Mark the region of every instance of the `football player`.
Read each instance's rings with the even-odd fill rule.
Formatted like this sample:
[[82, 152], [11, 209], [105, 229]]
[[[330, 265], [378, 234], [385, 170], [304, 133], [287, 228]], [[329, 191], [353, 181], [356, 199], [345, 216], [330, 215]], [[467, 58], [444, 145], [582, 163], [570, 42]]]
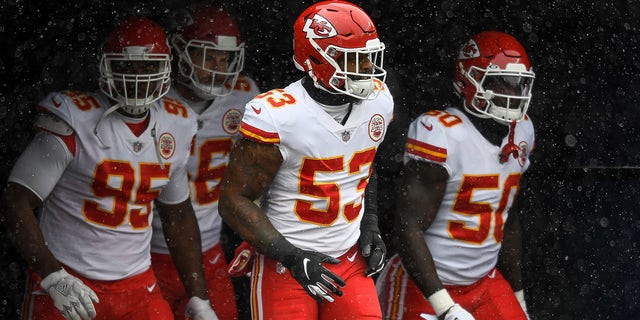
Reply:
[[[370, 17], [360, 8], [345, 1], [321, 1], [305, 9], [294, 23], [294, 65], [307, 75], [282, 89], [275, 89], [261, 94], [247, 104], [240, 130], [242, 138], [232, 152], [221, 190], [219, 208], [222, 218], [259, 252], [252, 265], [251, 280], [252, 286], [251, 303], [253, 319], [345, 319], [382, 318], [374, 284], [371, 276], [382, 268], [386, 249], [380, 237], [375, 210], [365, 210], [364, 193], [373, 169], [372, 163], [378, 147], [384, 137], [393, 112], [393, 100], [384, 82], [386, 73], [382, 66], [384, 46]], [[253, 201], [259, 197], [263, 197], [259, 207]]]
[[[219, 6], [199, 4], [172, 13], [171, 17], [178, 25], [171, 37], [170, 43], [175, 53], [175, 67], [173, 71], [173, 84], [166, 99], [188, 108], [189, 113], [195, 114], [198, 121], [198, 129], [187, 165], [192, 204], [198, 219], [209, 298], [216, 313], [221, 319], [238, 319], [238, 313], [233, 285], [226, 270], [227, 264], [221, 243], [222, 221], [218, 213], [218, 200], [222, 175], [226, 168], [230, 151], [238, 137], [244, 105], [259, 93], [256, 83], [242, 73], [245, 51], [237, 23], [226, 10]], [[159, 219], [153, 219], [152, 265], [164, 295], [174, 310], [176, 319], [184, 319], [184, 309], [189, 299], [181, 283], [180, 278], [171, 258]]]
[[[100, 92], [92, 93], [69, 91], [50, 94], [37, 105], [39, 113], [33, 124], [38, 133], [17, 161], [11, 173], [7, 188], [1, 200], [0, 214], [20, 253], [32, 269], [24, 314], [30, 319], [174, 319], [169, 304], [163, 298], [150, 265], [152, 204], [155, 200], [171, 254], [179, 262], [178, 269], [190, 300], [187, 308], [190, 315], [199, 319], [218, 319], [208, 301], [197, 221], [189, 199], [186, 166], [192, 140], [196, 130], [196, 119], [189, 109], [171, 100], [162, 100], [170, 85], [170, 51], [163, 28], [145, 17], [127, 17], [111, 31], [103, 45], [100, 64]], [[41, 208], [38, 221], [33, 213], [35, 208]]]
[[428, 111], [413, 121], [409, 128], [405, 154], [405, 171], [395, 213], [395, 234], [399, 255], [392, 257], [378, 279], [378, 286], [384, 317], [391, 319], [470, 319], [527, 319], [521, 278], [521, 241], [518, 211], [513, 205], [519, 191], [521, 177], [530, 165], [530, 157], [534, 144], [533, 121], [527, 116], [534, 76], [528, 56], [521, 44], [512, 36], [501, 32], [487, 31], [474, 36], [461, 46], [455, 59], [454, 89], [462, 101], [462, 108]]

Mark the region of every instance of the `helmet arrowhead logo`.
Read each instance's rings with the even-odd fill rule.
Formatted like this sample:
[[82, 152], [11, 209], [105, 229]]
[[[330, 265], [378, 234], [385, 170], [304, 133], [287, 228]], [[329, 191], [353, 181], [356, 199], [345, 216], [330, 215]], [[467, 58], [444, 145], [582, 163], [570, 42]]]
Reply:
[[305, 32], [308, 39], [329, 38], [337, 35], [337, 32], [334, 26], [327, 20], [323, 17], [316, 14], [313, 18], [307, 19], [303, 28], [303, 32]]
[[472, 39], [471, 39], [460, 48], [458, 56], [458, 59], [469, 59], [476, 58], [480, 56], [480, 51], [476, 42]]

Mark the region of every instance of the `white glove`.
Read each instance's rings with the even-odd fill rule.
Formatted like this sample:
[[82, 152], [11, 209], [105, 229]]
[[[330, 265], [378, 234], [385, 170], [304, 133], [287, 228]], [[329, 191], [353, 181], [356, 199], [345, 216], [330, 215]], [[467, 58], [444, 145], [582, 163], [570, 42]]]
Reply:
[[204, 300], [195, 296], [190, 298], [189, 302], [187, 303], [185, 312], [185, 316], [194, 320], [217, 320], [219, 319], [211, 307], [209, 300]]
[[475, 320], [475, 319], [469, 312], [464, 309], [458, 304], [454, 304], [446, 313], [444, 319], [445, 320]]
[[69, 274], [63, 269], [47, 275], [41, 282], [40, 285], [51, 297], [55, 306], [61, 313], [65, 319], [72, 320], [88, 320], [93, 319], [96, 315], [96, 311], [93, 302], [98, 303], [99, 299], [94, 291], [87, 286], [79, 279]]
[[[447, 320], [474, 320], [474, 317], [470, 313], [465, 310], [458, 304], [454, 304], [446, 313], [444, 319]], [[430, 320], [438, 320], [438, 317], [425, 313], [420, 314], [421, 319]]]
[[421, 313], [420, 316], [422, 319], [429, 320], [438, 320], [438, 319], [435, 315], [431, 315], [426, 313]]
[[[444, 320], [476, 320], [470, 313], [454, 302], [446, 290], [447, 289], [442, 289], [427, 297], [438, 317], [444, 316]], [[425, 319], [429, 319], [422, 314], [420, 314]]]
[[525, 302], [523, 290], [520, 290], [514, 293], [519, 303], [527, 318], [527, 319], [531, 319], [530, 318], [528, 314], [526, 304]]

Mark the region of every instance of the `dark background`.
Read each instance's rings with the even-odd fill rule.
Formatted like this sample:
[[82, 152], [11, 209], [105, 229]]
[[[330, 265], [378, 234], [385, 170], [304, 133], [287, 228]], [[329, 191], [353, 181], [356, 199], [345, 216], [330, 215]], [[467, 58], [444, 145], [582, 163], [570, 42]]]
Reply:
[[[604, 1], [539, 0], [529, 1], [354, 1], [366, 10], [377, 25], [382, 41], [386, 43], [385, 67], [390, 73], [387, 81], [396, 101], [396, 120], [391, 126], [377, 159], [384, 186], [380, 203], [384, 215], [382, 225], [386, 232], [393, 206], [395, 184], [401, 172], [401, 156], [407, 124], [425, 110], [457, 104], [451, 85], [454, 50], [472, 34], [491, 29], [513, 34], [527, 48], [536, 76], [529, 115], [535, 123], [537, 142], [533, 165], [521, 187], [526, 206], [522, 220], [524, 231], [524, 282], [529, 312], [533, 319], [638, 319], [640, 312], [640, 140], [640, 57], [640, 2], [631, 0]], [[3, 189], [12, 164], [31, 137], [30, 125], [33, 107], [47, 92], [65, 89], [93, 90], [97, 88], [97, 54], [102, 40], [114, 22], [126, 14], [142, 14], [158, 17], [191, 1], [28, 1], [9, 0], [0, 4], [0, 184]], [[292, 47], [291, 27], [298, 14], [313, 1], [230, 1], [224, 1], [239, 22], [248, 47], [245, 71], [265, 90], [284, 86], [302, 75], [291, 64]], [[0, 319], [18, 318], [23, 286], [23, 265], [0, 227]]]

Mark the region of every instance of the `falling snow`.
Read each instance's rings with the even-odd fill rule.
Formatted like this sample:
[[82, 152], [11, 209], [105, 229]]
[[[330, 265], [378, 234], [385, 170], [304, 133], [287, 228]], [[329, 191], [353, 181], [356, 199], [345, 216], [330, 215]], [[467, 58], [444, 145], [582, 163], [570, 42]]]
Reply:
[[[640, 310], [640, 94], [640, 2], [632, 0], [604, 1], [535, 0], [495, 1], [459, 0], [437, 1], [375, 1], [358, 1], [377, 24], [382, 41], [386, 43], [385, 66], [389, 73], [387, 81], [396, 102], [396, 118], [380, 151], [377, 162], [385, 190], [379, 204], [383, 212], [382, 227], [387, 226], [393, 208], [394, 188], [402, 171], [402, 151], [407, 124], [425, 110], [456, 104], [451, 84], [453, 51], [469, 36], [482, 30], [493, 29], [513, 34], [528, 50], [536, 76], [529, 114], [536, 126], [537, 142], [532, 168], [523, 182], [522, 195], [527, 205], [522, 221], [524, 230], [524, 282], [529, 310], [533, 319], [636, 319]], [[170, 9], [179, 7], [190, 1], [65, 1], [38, 1], [8, 0], [0, 4], [0, 35], [2, 42], [0, 53], [0, 151], [0, 186], [4, 186], [13, 163], [31, 137], [30, 125], [35, 104], [47, 93], [64, 89], [97, 90], [97, 54], [100, 42], [114, 21], [128, 14], [144, 14], [158, 19]], [[224, 1], [240, 22], [247, 45], [246, 71], [263, 89], [280, 88], [301, 76], [291, 62], [292, 48], [291, 27], [295, 18], [311, 1], [229, 1]], [[2, 229], [0, 237], [0, 319], [18, 319], [24, 276], [24, 267]]]

